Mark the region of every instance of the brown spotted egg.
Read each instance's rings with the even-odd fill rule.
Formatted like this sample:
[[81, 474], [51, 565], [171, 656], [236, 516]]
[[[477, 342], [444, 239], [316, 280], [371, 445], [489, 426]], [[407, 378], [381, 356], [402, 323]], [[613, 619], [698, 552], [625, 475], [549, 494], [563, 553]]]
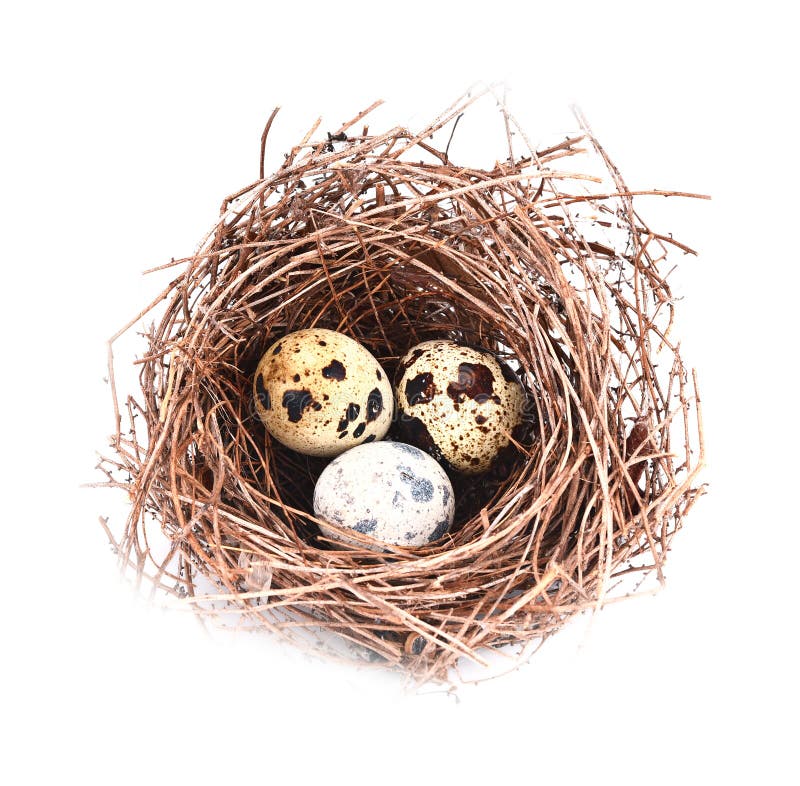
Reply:
[[335, 456], [356, 445], [383, 439], [392, 421], [394, 405], [392, 387], [384, 371], [369, 351], [350, 337], [331, 330], [315, 328], [296, 331], [275, 342], [261, 358], [254, 377], [254, 395], [256, 408], [269, 433], [282, 444], [303, 454], [324, 457]]
[[491, 354], [446, 340], [434, 340], [421, 343], [408, 352], [400, 363], [397, 374], [396, 393], [400, 426], [404, 440], [421, 448], [455, 471], [472, 475], [487, 471], [523, 420], [526, 397], [525, 391], [509, 367], [498, 362]]

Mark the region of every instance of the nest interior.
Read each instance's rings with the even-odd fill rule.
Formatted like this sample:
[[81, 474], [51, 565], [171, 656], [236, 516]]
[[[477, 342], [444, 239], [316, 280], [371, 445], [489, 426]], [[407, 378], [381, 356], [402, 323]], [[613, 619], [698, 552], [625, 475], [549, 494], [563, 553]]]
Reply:
[[[399, 128], [374, 136], [361, 124], [371, 108], [317, 141], [317, 123], [272, 175], [264, 177], [263, 137], [260, 179], [224, 201], [219, 222], [195, 255], [177, 262], [179, 274], [157, 299], [141, 367], [139, 393], [114, 401], [117, 423], [113, 455], [101, 462], [109, 485], [124, 487], [131, 499], [130, 515], [119, 533], [106, 529], [125, 567], [210, 614], [233, 613], [237, 624], [268, 629], [293, 638], [332, 633], [353, 651], [424, 680], [442, 680], [465, 657], [482, 663], [484, 649], [540, 642], [575, 614], [632, 589], [625, 577], [661, 574], [671, 540], [700, 491], [695, 481], [703, 457], [697, 390], [670, 337], [674, 301], [662, 270], [669, 245], [689, 250], [647, 228], [633, 207], [632, 195], [588, 129], [547, 149], [515, 155], [508, 132], [508, 158], [487, 170], [455, 163], [432, 139], [445, 138], [474, 99], [464, 99], [418, 134]], [[327, 461], [301, 456], [269, 438], [255, 412], [251, 376], [268, 345], [288, 332], [310, 326], [342, 331], [365, 345], [391, 375], [408, 348], [428, 338], [448, 338], [487, 350], [510, 363], [529, 393], [527, 427], [489, 474], [467, 480], [452, 476], [458, 502], [454, 527], [446, 538], [425, 548], [377, 553], [360, 547], [335, 545], [321, 537], [312, 509], [313, 487]], [[602, 162], [613, 186], [561, 166], [583, 156]], [[502, 109], [507, 130], [514, 120]]]

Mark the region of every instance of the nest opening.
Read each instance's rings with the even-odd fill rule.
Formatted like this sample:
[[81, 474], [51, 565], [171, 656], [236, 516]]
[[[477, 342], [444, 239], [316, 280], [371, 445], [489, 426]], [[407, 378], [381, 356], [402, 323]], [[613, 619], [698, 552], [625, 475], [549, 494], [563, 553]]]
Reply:
[[[150, 331], [140, 377], [141, 393], [116, 406], [115, 454], [102, 463], [109, 485], [126, 488], [133, 505], [122, 534], [107, 531], [125, 566], [209, 613], [234, 612], [239, 622], [294, 637], [325, 630], [354, 645], [354, 652], [409, 672], [419, 679], [444, 679], [463, 656], [480, 662], [482, 649], [538, 641], [556, 631], [571, 615], [595, 606], [626, 576], [652, 574], [659, 577], [672, 538], [701, 489], [694, 482], [703, 458], [696, 390], [671, 338], [673, 300], [662, 270], [669, 239], [649, 230], [633, 208], [630, 193], [588, 129], [546, 150], [514, 153], [490, 170], [456, 165], [428, 139], [464, 112], [473, 99], [466, 99], [417, 135], [400, 128], [375, 136], [352, 130], [366, 112], [318, 143], [306, 138], [274, 173], [225, 200], [218, 225], [163, 294], [163, 312]], [[299, 455], [269, 438], [256, 413], [251, 391], [256, 363], [270, 344], [289, 332], [313, 326], [341, 331], [365, 345], [392, 377], [405, 351], [423, 340], [445, 338], [486, 351], [505, 362], [529, 393], [525, 423], [489, 474], [474, 478], [451, 473], [457, 500], [455, 524], [446, 538], [419, 550], [394, 547], [384, 555], [322, 538], [312, 512], [313, 485], [328, 460]], [[595, 181], [557, 167], [566, 159], [592, 155], [607, 166], [614, 189], [582, 192], [578, 185]], [[408, 425], [396, 421], [388, 438], [401, 438]], [[130, 432], [121, 427], [123, 410], [130, 421]]]

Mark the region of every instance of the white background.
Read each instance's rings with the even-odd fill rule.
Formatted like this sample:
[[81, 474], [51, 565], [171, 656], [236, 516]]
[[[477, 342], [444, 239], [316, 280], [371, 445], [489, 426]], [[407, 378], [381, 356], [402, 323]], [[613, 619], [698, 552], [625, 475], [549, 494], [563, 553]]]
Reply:
[[[27, 3], [3, 12], [0, 24], [2, 229], [2, 539], [3, 737], [6, 783], [313, 783], [796, 783], [797, 705], [797, 406], [797, 210], [796, 41], [782, 3], [390, 3], [357, 4], [337, 1], [322, 3]], [[331, 129], [379, 97], [388, 102], [372, 123], [424, 123], [477, 80], [506, 82], [510, 107], [535, 142], [574, 128], [568, 105], [578, 102], [630, 185], [712, 193], [713, 202], [642, 200], [644, 218], [701, 251], [700, 258], [677, 256], [684, 353], [699, 372], [706, 419], [710, 493], [698, 504], [673, 549], [662, 594], [620, 605], [569, 626], [521, 670], [456, 694], [409, 695], [399, 680], [310, 660], [262, 638], [207, 636], [187, 613], [152, 610], [122, 585], [96, 517], [124, 514], [119, 498], [84, 489], [113, 424], [105, 376], [105, 340], [155, 294], [162, 279], [140, 277], [144, 269], [190, 253], [215, 220], [222, 197], [256, 178], [260, 132], [273, 105], [283, 105], [269, 142], [273, 165], [320, 113]]]

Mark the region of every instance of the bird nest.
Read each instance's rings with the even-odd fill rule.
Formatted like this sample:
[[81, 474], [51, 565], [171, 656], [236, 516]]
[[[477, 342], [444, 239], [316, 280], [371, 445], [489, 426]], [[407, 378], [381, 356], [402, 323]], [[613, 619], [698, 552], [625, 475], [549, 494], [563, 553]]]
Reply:
[[[577, 613], [633, 593], [645, 576], [659, 579], [672, 539], [701, 490], [695, 479], [703, 457], [697, 388], [671, 337], [674, 302], [664, 271], [667, 249], [690, 250], [648, 228], [633, 207], [631, 193], [583, 121], [580, 133], [546, 149], [513, 152], [524, 135], [501, 106], [507, 158], [490, 168], [473, 168], [448, 157], [454, 128], [474, 99], [466, 98], [417, 134], [399, 127], [373, 136], [361, 122], [374, 107], [317, 140], [317, 123], [271, 175], [264, 176], [264, 132], [259, 180], [224, 200], [219, 222], [195, 255], [171, 263], [179, 272], [170, 285], [120, 336], [151, 314], [136, 396], [118, 395], [111, 367], [117, 425], [112, 455], [101, 462], [108, 484], [128, 491], [131, 511], [120, 531], [103, 522], [123, 567], [226, 624], [272, 631], [296, 640], [344, 644], [348, 653], [410, 673], [417, 680], [444, 680], [463, 658], [484, 663], [489, 650], [526, 654]], [[457, 498], [454, 524], [446, 537], [423, 548], [376, 551], [326, 540], [313, 513], [313, 488], [327, 461], [297, 454], [270, 438], [256, 414], [252, 394], [253, 374], [265, 348], [289, 332], [313, 326], [341, 331], [364, 345], [391, 375], [410, 346], [439, 337], [486, 350], [513, 367], [528, 392], [528, 429], [486, 476], [452, 479]]]

